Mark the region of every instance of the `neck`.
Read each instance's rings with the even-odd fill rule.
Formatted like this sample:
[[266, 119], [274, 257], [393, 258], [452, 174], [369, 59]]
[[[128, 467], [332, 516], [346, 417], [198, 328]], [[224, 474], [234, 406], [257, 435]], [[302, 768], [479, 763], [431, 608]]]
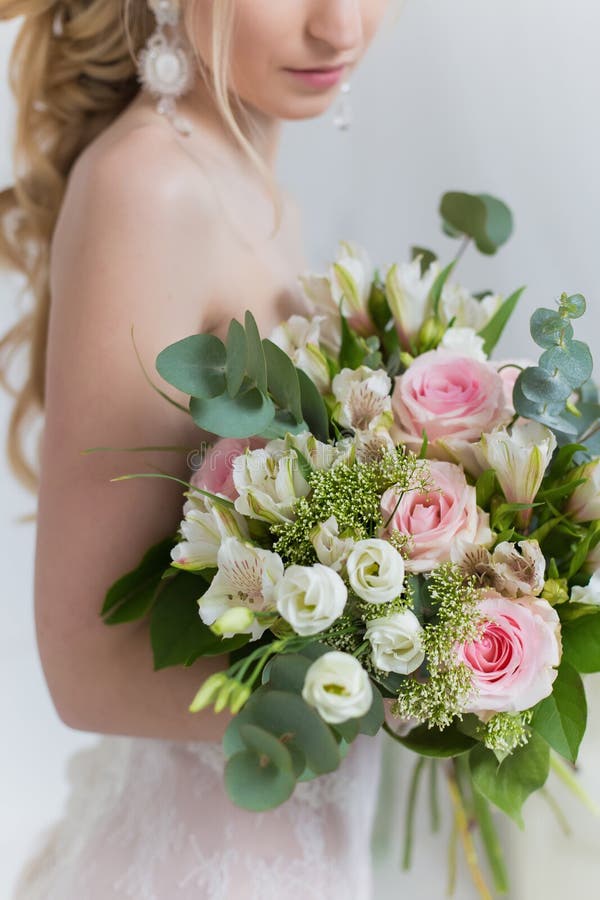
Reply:
[[[193, 88], [185, 96], [178, 99], [177, 104], [178, 110], [190, 120], [193, 126], [201, 128], [205, 133], [207, 129], [221, 141], [225, 142], [234, 155], [241, 160], [246, 158], [244, 152], [218, 108], [204, 82], [199, 78]], [[233, 115], [238, 127], [270, 170], [274, 173], [281, 134], [281, 120], [266, 114], [244, 102], [242, 111], [232, 99], [231, 106]]]

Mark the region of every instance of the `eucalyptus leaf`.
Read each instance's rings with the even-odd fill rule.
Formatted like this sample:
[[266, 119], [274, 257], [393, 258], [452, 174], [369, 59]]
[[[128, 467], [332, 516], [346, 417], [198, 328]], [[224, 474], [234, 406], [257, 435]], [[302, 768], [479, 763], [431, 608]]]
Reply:
[[225, 767], [224, 778], [226, 789], [232, 801], [242, 808], [253, 811], [263, 811], [277, 807], [288, 799], [293, 792], [296, 782], [291, 756], [285, 746], [278, 740], [266, 731], [251, 725], [245, 725], [242, 732], [247, 749], [235, 754], [228, 759]]
[[565, 660], [561, 664], [552, 687], [552, 694], [544, 699], [536, 706], [531, 726], [536, 732], [542, 736], [553, 749], [574, 763], [577, 759], [578, 750], [586, 728], [587, 716], [587, 706], [583, 682], [576, 670]]
[[247, 349], [246, 368], [248, 375], [261, 393], [266, 395], [267, 389], [267, 371], [264, 351], [258, 328], [254, 317], [250, 311], [246, 309], [244, 322], [245, 328]]
[[538, 308], [532, 315], [530, 321], [530, 332], [533, 339], [539, 346], [545, 349], [549, 349], [572, 339], [573, 335], [573, 330], [572, 326], [568, 320], [560, 316], [558, 312], [545, 308]]
[[508, 239], [512, 231], [512, 216], [508, 207], [499, 200], [487, 194], [474, 195], [463, 192], [448, 192], [442, 196], [440, 211], [444, 224], [444, 229], [451, 237], [462, 234], [473, 238], [479, 251], [488, 255], [494, 254], [500, 245]]
[[275, 408], [271, 399], [254, 388], [233, 398], [227, 393], [208, 399], [190, 398], [189, 411], [194, 421], [199, 427], [222, 437], [244, 438], [259, 434], [273, 422], [275, 415]]
[[329, 435], [329, 419], [326, 406], [322, 397], [318, 389], [312, 380], [302, 370], [298, 369], [298, 377], [300, 385], [303, 417], [313, 435], [319, 440], [323, 442], [327, 442]]
[[198, 334], [189, 336], [163, 349], [156, 358], [156, 369], [163, 379], [181, 391], [193, 397], [213, 398], [221, 394], [226, 390], [226, 349], [222, 341], [212, 334]]
[[226, 347], [226, 369], [227, 389], [230, 396], [235, 397], [240, 390], [246, 371], [247, 345], [245, 332], [243, 327], [236, 319], [232, 319], [229, 326]]
[[289, 411], [297, 424], [303, 421], [300, 385], [298, 378], [297, 370], [289, 356], [278, 346], [267, 338], [262, 341], [267, 368], [267, 382], [270, 395], [281, 410]]
[[575, 319], [581, 317], [586, 312], [586, 301], [583, 295], [578, 293], [568, 296], [561, 297], [560, 303], [560, 307], [568, 314], [569, 318]]
[[561, 377], [573, 390], [582, 386], [590, 378], [593, 368], [593, 358], [588, 346], [584, 343], [579, 341], [571, 341], [567, 347], [554, 346], [541, 355], [539, 362], [539, 366], [551, 373]]
[[555, 376], [549, 371], [538, 366], [525, 368], [519, 376], [520, 387], [525, 397], [534, 403], [553, 404], [564, 404], [572, 392], [571, 385], [563, 379], [560, 370]]

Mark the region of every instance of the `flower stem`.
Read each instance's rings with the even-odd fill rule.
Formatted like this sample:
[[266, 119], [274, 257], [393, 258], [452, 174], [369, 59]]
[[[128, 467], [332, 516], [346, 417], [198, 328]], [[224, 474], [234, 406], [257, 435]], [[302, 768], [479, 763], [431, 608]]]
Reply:
[[593, 815], [600, 816], [600, 810], [581, 785], [569, 767], [557, 755], [553, 753], [550, 759], [551, 768], [558, 777], [563, 783], [586, 807]]
[[468, 819], [454, 771], [453, 765], [447, 769], [447, 780], [451, 799], [454, 809], [458, 831], [463, 847], [466, 859], [474, 885], [479, 894], [481, 900], [493, 900], [492, 896], [486, 883], [480, 867], [474, 842], [469, 827]]
[[416, 803], [420, 779], [426, 760], [424, 757], [420, 757], [415, 764], [411, 780], [406, 814], [405, 827], [405, 834], [404, 851], [402, 863], [403, 869], [406, 870], [410, 868], [414, 833], [414, 823], [416, 808]]

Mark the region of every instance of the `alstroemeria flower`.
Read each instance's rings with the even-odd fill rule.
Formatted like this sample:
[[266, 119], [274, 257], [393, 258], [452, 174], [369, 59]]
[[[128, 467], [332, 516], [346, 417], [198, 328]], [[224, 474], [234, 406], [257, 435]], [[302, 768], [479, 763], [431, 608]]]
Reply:
[[339, 349], [340, 344], [339, 315], [340, 311], [348, 320], [351, 327], [360, 333], [367, 334], [372, 333], [374, 329], [368, 313], [368, 302], [374, 277], [374, 267], [366, 250], [355, 241], [340, 241], [336, 258], [326, 275], [303, 274], [299, 279], [306, 296], [313, 305], [313, 311], [326, 317], [326, 322], [322, 324], [321, 341], [336, 353]]
[[433, 311], [430, 299], [430, 292], [434, 282], [440, 271], [440, 267], [437, 261], [432, 262], [424, 274], [421, 274], [421, 254], [411, 262], [394, 264], [388, 267], [385, 274], [386, 294], [400, 340], [404, 349], [410, 350], [411, 340], [417, 336], [425, 320]]
[[[278, 554], [232, 537], [224, 539], [219, 549], [217, 560], [218, 570], [206, 592], [198, 599], [199, 613], [202, 620], [206, 625], [211, 625], [219, 619], [230, 609], [243, 606], [254, 612], [275, 611], [274, 588], [283, 576], [284, 570], [283, 562]], [[250, 633], [253, 641], [260, 638], [268, 626], [255, 619], [242, 633]], [[234, 633], [224, 633], [224, 637], [232, 637]]]
[[596, 606], [600, 606], [600, 568], [592, 576], [587, 585], [583, 586], [576, 586], [572, 588], [570, 598], [571, 602], [579, 603]]
[[468, 327], [479, 333], [486, 326], [504, 301], [501, 295], [489, 293], [480, 300], [475, 297], [463, 286], [454, 282], [447, 282], [443, 287], [440, 304], [440, 313], [443, 323], [448, 324], [454, 318], [454, 326], [459, 328]]
[[580, 467], [577, 476], [588, 480], [576, 488], [567, 501], [566, 510], [576, 522], [588, 522], [600, 520], [600, 459], [596, 459]]
[[322, 393], [329, 390], [331, 381], [328, 363], [320, 348], [320, 325], [326, 321], [326, 316], [315, 316], [311, 319], [298, 315], [294, 315], [273, 330], [270, 336], [270, 340], [282, 349], [292, 360], [295, 366], [305, 372], [311, 379]]
[[391, 388], [391, 380], [384, 370], [373, 370], [363, 365], [356, 369], [345, 368], [333, 378], [332, 390], [337, 402], [332, 414], [333, 418], [341, 425], [359, 431], [370, 431], [389, 427], [393, 421], [390, 392]]
[[237, 512], [215, 503], [206, 502], [202, 505], [191, 503], [187, 509], [185, 516], [180, 525], [182, 540], [171, 549], [170, 553], [173, 566], [184, 570], [194, 571], [216, 566], [219, 548], [224, 538], [233, 537], [240, 539], [248, 538], [248, 530], [246, 520]]
[[529, 421], [522, 424], [515, 423], [510, 432], [505, 428], [496, 429], [490, 433], [482, 435], [480, 447], [489, 465], [495, 472], [506, 498], [509, 503], [532, 503], [536, 496], [553, 453], [557, 445], [556, 438], [550, 429], [536, 422]]

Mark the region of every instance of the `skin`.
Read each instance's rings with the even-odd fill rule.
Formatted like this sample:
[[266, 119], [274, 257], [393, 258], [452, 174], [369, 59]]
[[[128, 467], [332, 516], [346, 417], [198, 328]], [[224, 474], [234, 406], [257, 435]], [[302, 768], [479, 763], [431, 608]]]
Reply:
[[[305, 269], [297, 205], [286, 195], [283, 225], [272, 238], [273, 206], [263, 182], [222, 125], [200, 78], [191, 92], [177, 104], [193, 125], [190, 137], [179, 135], [155, 110], [155, 100], [141, 91], [123, 113], [84, 150], [72, 168], [51, 248], [50, 279], [52, 297], [47, 360], [46, 420], [42, 447], [34, 587], [37, 643], [51, 697], [62, 722], [77, 730], [181, 740], [219, 740], [230, 719], [228, 712], [191, 714], [186, 710], [202, 680], [225, 665], [227, 659], [200, 660], [190, 667], [154, 671], [146, 621], [108, 628], [98, 616], [108, 586], [138, 563], [148, 546], [177, 530], [181, 518], [182, 486], [165, 479], [134, 479], [111, 484], [110, 479], [123, 474], [162, 470], [185, 480], [189, 475], [186, 452], [80, 452], [88, 448], [175, 445], [192, 449], [214, 436], [201, 433], [186, 414], [151, 390], [136, 359], [130, 332], [133, 323], [136, 347], [151, 380], [185, 408], [189, 398], [163, 382], [153, 366], [160, 349], [190, 334], [208, 330], [224, 338], [230, 318], [252, 309], [264, 337], [283, 318], [302, 308], [295, 279]], [[348, 59], [355, 67], [365, 52], [388, 5], [384, 0], [238, 0], [232, 76], [259, 133], [254, 146], [273, 170], [282, 120], [318, 116], [328, 109], [340, 88], [309, 89], [281, 69], [331, 66]], [[201, 1], [192, 37], [199, 53], [209, 66], [210, 3]]]

